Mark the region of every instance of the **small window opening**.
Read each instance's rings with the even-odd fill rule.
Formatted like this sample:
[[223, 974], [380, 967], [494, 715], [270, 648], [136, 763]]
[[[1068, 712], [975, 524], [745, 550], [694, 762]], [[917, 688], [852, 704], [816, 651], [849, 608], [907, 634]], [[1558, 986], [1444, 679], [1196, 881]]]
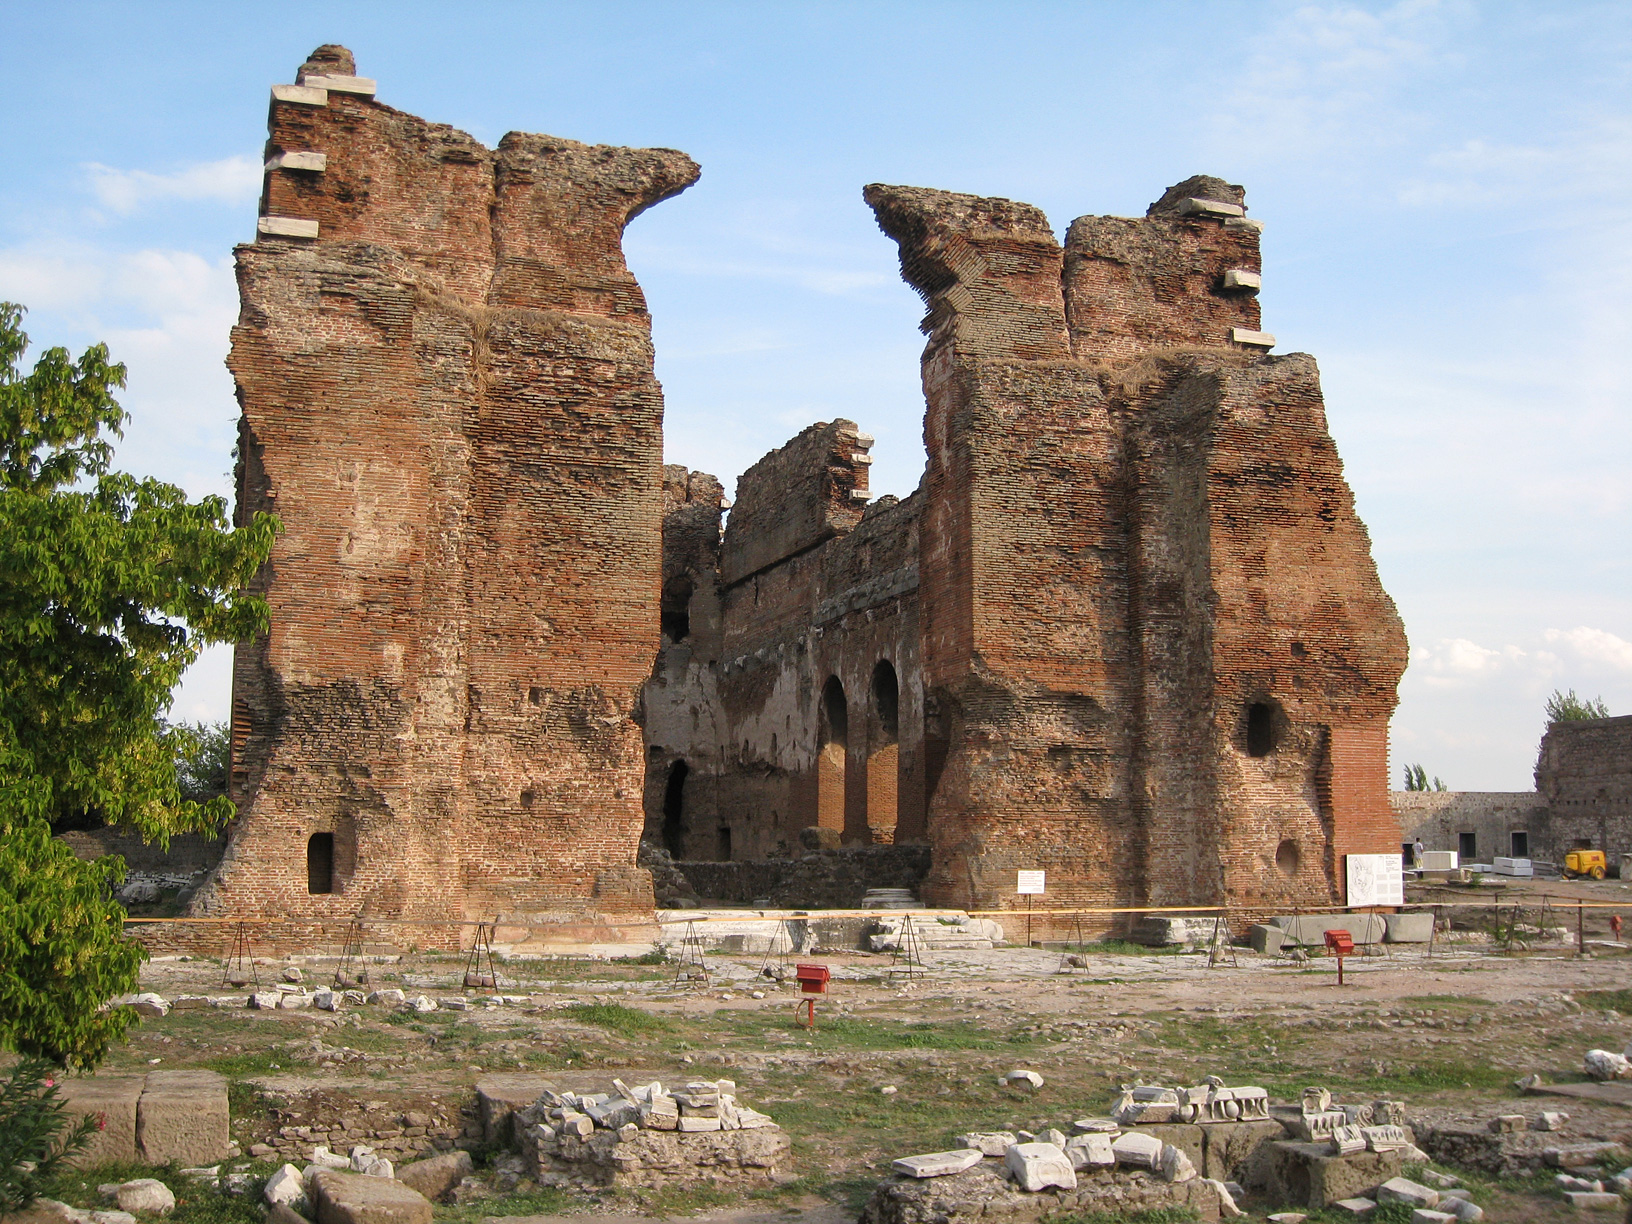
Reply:
[[689, 636], [690, 630], [689, 608], [694, 589], [693, 583], [688, 576], [680, 575], [668, 581], [663, 587], [660, 603], [660, 631], [672, 642], [680, 642]]
[[522, 808], [529, 810], [533, 808], [536, 801], [536, 792], [532, 789], [528, 789], [520, 792], [520, 803]]
[[665, 847], [673, 858], [681, 859], [684, 827], [684, 791], [689, 768], [685, 760], [678, 760], [671, 766], [664, 793], [662, 836]]
[[1528, 831], [1510, 831], [1510, 846], [1511, 856], [1517, 858], [1529, 858]]
[[542, 698], [542, 689], [535, 686], [528, 689], [528, 699], [529, 703], [536, 706], [541, 704]]
[[334, 834], [330, 832], [320, 832], [310, 835], [307, 852], [308, 893], [314, 895], [334, 893]]
[[882, 732], [888, 741], [894, 742], [899, 736], [899, 685], [896, 671], [888, 660], [881, 660], [874, 669], [872, 683], [874, 703]]
[[1477, 860], [1477, 843], [1476, 832], [1459, 832], [1458, 837], [1459, 848], [1458, 846], [1459, 861], [1470, 862]]
[[1277, 847], [1275, 855], [1275, 861], [1277, 868], [1287, 875], [1295, 875], [1300, 867], [1301, 855], [1297, 841], [1290, 839], [1286, 839], [1281, 841]]
[[1269, 702], [1255, 702], [1249, 706], [1247, 713], [1246, 744], [1248, 755], [1255, 757], [1265, 757], [1275, 749], [1275, 707]]

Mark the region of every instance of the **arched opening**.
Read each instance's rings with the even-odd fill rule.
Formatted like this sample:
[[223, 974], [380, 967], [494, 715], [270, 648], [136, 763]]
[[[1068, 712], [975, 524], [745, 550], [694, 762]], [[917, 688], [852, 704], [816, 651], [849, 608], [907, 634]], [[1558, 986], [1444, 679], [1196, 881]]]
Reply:
[[334, 834], [330, 832], [318, 832], [311, 835], [308, 842], [307, 853], [308, 893], [314, 895], [334, 893]]
[[1277, 745], [1278, 732], [1277, 721], [1277, 709], [1272, 702], [1255, 702], [1248, 706], [1246, 721], [1246, 748], [1249, 756], [1262, 758], [1269, 755]]
[[684, 790], [689, 768], [685, 760], [676, 760], [671, 767], [665, 788], [663, 807], [662, 838], [664, 846], [673, 858], [678, 859], [682, 857], [684, 834]]
[[672, 642], [677, 643], [687, 638], [690, 632], [689, 609], [694, 587], [689, 576], [682, 574], [668, 580], [663, 586], [660, 601], [660, 626], [662, 634]]
[[1297, 841], [1290, 839], [1284, 839], [1278, 844], [1275, 855], [1275, 862], [1278, 869], [1288, 876], [1295, 875], [1299, 868], [1301, 861], [1301, 854]]
[[848, 707], [842, 684], [835, 675], [829, 678], [824, 687], [822, 699], [820, 749], [818, 760], [817, 825], [843, 832], [845, 821], [846, 758], [848, 747]]
[[867, 822], [872, 840], [881, 843], [893, 842], [898, 819], [900, 757], [899, 742], [899, 684], [896, 671], [888, 660], [881, 660], [875, 667], [872, 677], [872, 700], [877, 722], [875, 741], [867, 760]]

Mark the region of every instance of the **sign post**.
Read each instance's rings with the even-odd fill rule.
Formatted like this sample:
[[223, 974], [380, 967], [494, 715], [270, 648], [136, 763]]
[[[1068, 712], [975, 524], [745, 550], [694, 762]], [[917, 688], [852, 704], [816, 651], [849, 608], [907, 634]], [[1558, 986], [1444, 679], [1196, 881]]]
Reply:
[[[1042, 870], [1018, 870], [1017, 875], [1017, 895], [1023, 896], [1044, 895], [1046, 887], [1046, 872]], [[1027, 918], [1027, 947], [1031, 946], [1031, 934], [1032, 930], [1030, 905], [1028, 903]]]
[[1347, 906], [1353, 908], [1387, 906], [1397, 907], [1404, 904], [1402, 870], [1404, 857], [1399, 854], [1349, 854], [1345, 856]]

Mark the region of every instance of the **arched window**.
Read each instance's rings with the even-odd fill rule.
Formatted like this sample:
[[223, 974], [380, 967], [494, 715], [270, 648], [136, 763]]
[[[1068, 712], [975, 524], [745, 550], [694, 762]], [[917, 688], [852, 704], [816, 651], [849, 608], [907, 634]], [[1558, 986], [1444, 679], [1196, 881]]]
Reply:
[[309, 837], [307, 853], [308, 893], [314, 895], [334, 893], [334, 834], [330, 832], [316, 832]]
[[663, 808], [662, 838], [665, 847], [674, 859], [682, 858], [685, 813], [684, 804], [684, 790], [689, 768], [685, 760], [676, 760], [671, 767], [665, 789]]
[[682, 574], [668, 580], [663, 586], [660, 602], [660, 625], [662, 634], [672, 642], [681, 642], [690, 635], [689, 609], [694, 587], [689, 576]]
[[1245, 741], [1248, 755], [1255, 757], [1267, 757], [1277, 746], [1279, 730], [1279, 710], [1273, 702], [1260, 701], [1250, 704], [1246, 713]]
[[849, 733], [848, 707], [843, 685], [836, 676], [831, 676], [825, 684], [822, 697], [820, 748], [818, 767], [817, 823], [821, 827], [843, 831], [845, 808], [846, 762]]
[[871, 684], [873, 707], [877, 722], [875, 742], [871, 745], [867, 763], [867, 823], [874, 842], [892, 842], [898, 818], [900, 756], [899, 743], [899, 684], [896, 671], [888, 660], [881, 660], [874, 668]]

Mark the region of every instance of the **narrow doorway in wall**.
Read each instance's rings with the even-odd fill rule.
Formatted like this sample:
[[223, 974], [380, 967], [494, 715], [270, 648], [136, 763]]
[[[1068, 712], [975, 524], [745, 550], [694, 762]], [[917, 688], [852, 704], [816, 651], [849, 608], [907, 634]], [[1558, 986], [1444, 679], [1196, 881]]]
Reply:
[[733, 857], [732, 840], [732, 829], [728, 826], [721, 826], [717, 829], [718, 845], [718, 861], [725, 862], [731, 861]]
[[817, 822], [820, 827], [842, 831], [844, 827], [846, 772], [846, 760], [848, 748], [848, 707], [842, 683], [835, 677], [830, 677], [824, 687], [821, 715], [820, 753], [818, 757]]
[[1510, 831], [1510, 855], [1515, 858], [1529, 858], [1528, 832], [1523, 830]]
[[334, 835], [330, 832], [320, 832], [310, 835], [307, 851], [308, 893], [314, 895], [334, 893]]
[[664, 793], [662, 835], [664, 846], [672, 858], [678, 859], [682, 857], [684, 837], [685, 803], [684, 791], [689, 768], [685, 760], [676, 760], [671, 767]]
[[1476, 834], [1472, 832], [1460, 832], [1458, 836], [1458, 844], [1459, 862], [1464, 863], [1472, 862], [1477, 860], [1477, 841]]
[[875, 717], [874, 742], [867, 763], [867, 820], [872, 840], [876, 843], [893, 843], [898, 814], [900, 757], [899, 746], [899, 687], [897, 674], [889, 660], [881, 660], [874, 669], [872, 680], [872, 698]]

